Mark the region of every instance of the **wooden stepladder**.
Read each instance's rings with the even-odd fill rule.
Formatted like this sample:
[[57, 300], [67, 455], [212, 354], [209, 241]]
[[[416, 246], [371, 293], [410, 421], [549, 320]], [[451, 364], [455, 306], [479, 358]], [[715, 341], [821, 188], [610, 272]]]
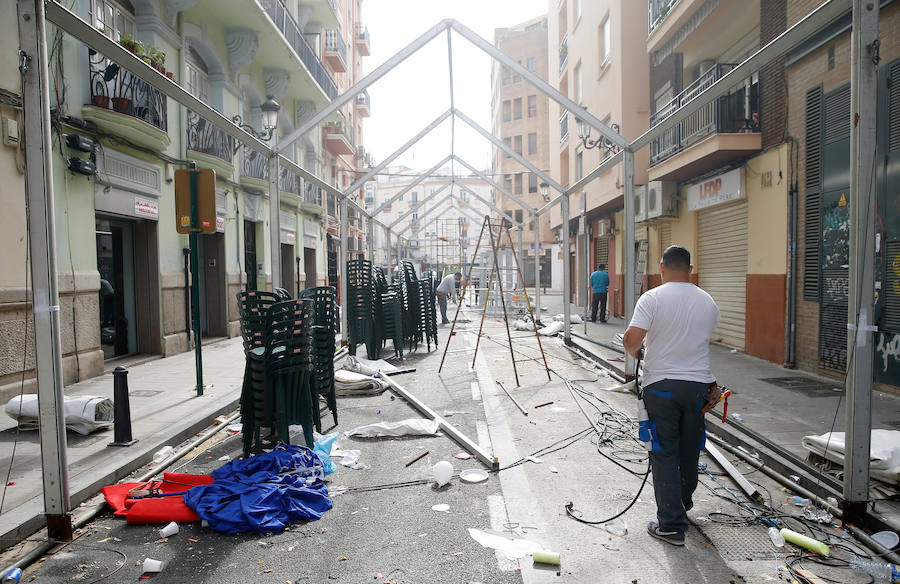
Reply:
[[[488, 235], [493, 256], [492, 266], [487, 286], [476, 345], [474, 351], [472, 365], [474, 366], [479, 346], [493, 282], [496, 275], [500, 299], [503, 311], [503, 317], [507, 335], [509, 350], [517, 385], [520, 385], [510, 330], [501, 272], [504, 268], [499, 267], [498, 260], [499, 252], [505, 250], [504, 235], [515, 261], [515, 268], [529, 315], [548, 379], [552, 379], [537, 329], [535, 316], [524, 283], [518, 257], [508, 227], [501, 222], [496, 224], [486, 215], [484, 219], [465, 283], [470, 282], [473, 268], [477, 261], [479, 249], [486, 231]], [[458, 304], [447, 340], [439, 369], [439, 374], [441, 372], [451, 339], [454, 337], [457, 320], [462, 306], [462, 299]], [[519, 291], [516, 287], [511, 292]]]

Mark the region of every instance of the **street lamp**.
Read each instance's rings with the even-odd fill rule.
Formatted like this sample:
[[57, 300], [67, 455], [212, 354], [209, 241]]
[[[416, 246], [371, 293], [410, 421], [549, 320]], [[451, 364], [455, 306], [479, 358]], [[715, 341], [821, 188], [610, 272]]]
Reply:
[[[266, 101], [261, 104], [260, 108], [262, 112], [262, 124], [265, 132], [261, 133], [257, 131], [252, 127], [243, 123], [241, 115], [235, 115], [231, 120], [239, 127], [262, 141], [269, 141], [273, 136], [274, 132], [277, 127], [278, 115], [281, 108], [280, 104], [276, 101], [272, 95], [268, 95]], [[241, 144], [235, 143], [235, 154], [240, 147]]]
[[[617, 146], [603, 136], [593, 139], [590, 138], [591, 128], [588, 124], [579, 118], [576, 118], [579, 139], [581, 140], [584, 148], [589, 149], [604, 147], [608, 153], [612, 152]], [[618, 134], [620, 131], [620, 125], [611, 123], [610, 128]]]
[[542, 182], [539, 186], [541, 196], [544, 202], [549, 202], [550, 199], [549, 194], [549, 186], [547, 182]]

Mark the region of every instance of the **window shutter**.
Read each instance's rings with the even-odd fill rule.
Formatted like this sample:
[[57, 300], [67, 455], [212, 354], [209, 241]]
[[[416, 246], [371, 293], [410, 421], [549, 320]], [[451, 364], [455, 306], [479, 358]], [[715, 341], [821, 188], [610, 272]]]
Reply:
[[900, 60], [896, 60], [891, 66], [890, 71], [890, 85], [889, 126], [889, 151], [894, 152], [900, 150]]
[[819, 301], [819, 249], [820, 227], [821, 169], [822, 133], [822, 106], [823, 90], [821, 85], [806, 91], [806, 117], [805, 140], [806, 151], [805, 172], [804, 254], [803, 300]]

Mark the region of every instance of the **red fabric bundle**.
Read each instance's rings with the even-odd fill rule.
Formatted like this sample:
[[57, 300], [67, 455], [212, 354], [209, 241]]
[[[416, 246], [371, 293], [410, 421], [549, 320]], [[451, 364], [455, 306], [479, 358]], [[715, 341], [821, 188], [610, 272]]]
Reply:
[[212, 484], [215, 480], [207, 475], [182, 474], [165, 472], [162, 481], [152, 481], [148, 483], [123, 483], [100, 488], [107, 502], [113, 509], [115, 515], [125, 516], [128, 524], [163, 524], [171, 521], [182, 522], [192, 522], [200, 519], [194, 511], [185, 505], [183, 495], [153, 496], [142, 498], [129, 498], [129, 493], [134, 489], [146, 490], [158, 489], [161, 494], [172, 493], [182, 493], [195, 486]]

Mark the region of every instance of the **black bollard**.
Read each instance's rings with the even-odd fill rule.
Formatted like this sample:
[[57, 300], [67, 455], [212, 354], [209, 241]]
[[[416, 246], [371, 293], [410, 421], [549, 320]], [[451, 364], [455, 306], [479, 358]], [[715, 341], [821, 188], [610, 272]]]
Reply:
[[128, 390], [127, 369], [122, 366], [117, 366], [113, 372], [114, 384], [114, 441], [107, 446], [124, 447], [129, 446], [137, 442], [132, 436]]

